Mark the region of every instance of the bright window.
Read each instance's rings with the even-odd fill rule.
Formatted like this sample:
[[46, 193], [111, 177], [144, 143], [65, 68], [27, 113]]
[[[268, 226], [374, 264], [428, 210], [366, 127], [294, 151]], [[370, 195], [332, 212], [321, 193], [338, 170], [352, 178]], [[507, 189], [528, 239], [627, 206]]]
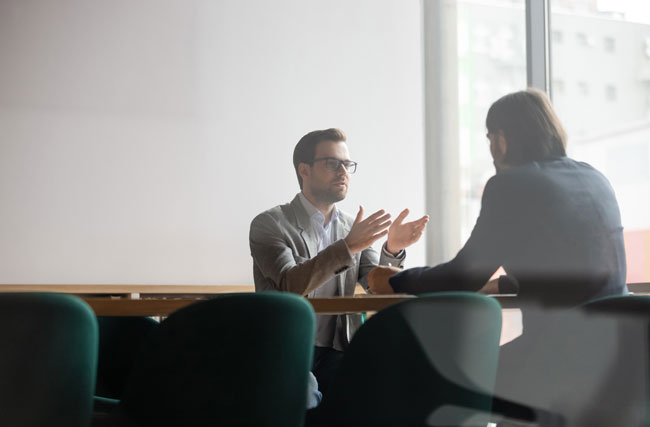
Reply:
[[[553, 102], [569, 135], [568, 155], [591, 164], [606, 175], [614, 187], [621, 211], [625, 234], [628, 265], [628, 282], [650, 282], [650, 57], [649, 52], [650, 30], [650, 6], [647, 2], [633, 1], [596, 1], [588, 2], [553, 0], [551, 22], [553, 32], [578, 34], [573, 40], [568, 38], [562, 43], [552, 43], [551, 56], [553, 87]], [[603, 40], [603, 43], [590, 43], [589, 40]], [[563, 82], [557, 88], [554, 82]]]
[[466, 241], [476, 221], [480, 208], [481, 197], [484, 185], [495, 172], [489, 150], [489, 144], [486, 138], [485, 118], [490, 105], [497, 99], [505, 94], [526, 88], [526, 35], [525, 0], [482, 1], [478, 0], [461, 0], [458, 4], [458, 50], [459, 72], [459, 125], [461, 192], [461, 242]]

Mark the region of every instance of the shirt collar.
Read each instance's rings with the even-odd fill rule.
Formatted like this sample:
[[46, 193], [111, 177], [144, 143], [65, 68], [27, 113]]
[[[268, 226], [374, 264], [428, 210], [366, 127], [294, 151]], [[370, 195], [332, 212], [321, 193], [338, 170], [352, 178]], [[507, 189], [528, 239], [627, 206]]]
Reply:
[[[322, 213], [306, 198], [302, 192], [299, 193], [299, 198], [305, 210], [312, 221], [315, 221], [322, 226], [324, 226], [324, 217]], [[331, 219], [329, 224], [335, 223], [338, 218], [339, 214], [338, 208], [334, 205]]]

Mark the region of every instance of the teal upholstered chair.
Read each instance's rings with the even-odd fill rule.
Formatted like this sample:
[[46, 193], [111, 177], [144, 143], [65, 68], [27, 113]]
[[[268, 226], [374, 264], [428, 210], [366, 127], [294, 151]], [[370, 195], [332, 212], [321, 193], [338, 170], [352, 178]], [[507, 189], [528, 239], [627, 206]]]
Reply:
[[338, 426], [373, 426], [480, 425], [484, 427], [489, 420], [492, 392], [496, 374], [501, 326], [501, 309], [497, 302], [485, 296], [471, 293], [454, 292], [428, 295], [391, 306], [375, 314], [359, 329], [346, 350], [338, 376], [319, 408], [309, 412], [307, 425]]
[[311, 365], [315, 327], [315, 317], [312, 308], [305, 299], [291, 294], [271, 292], [267, 293], [228, 294], [191, 305], [174, 313], [162, 322], [148, 337], [128, 379], [118, 410], [105, 419], [96, 419], [96, 425], [174, 426], [244, 426], [259, 427], [270, 426], [295, 427], [302, 426], [305, 412], [309, 370]]
[[7, 426], [36, 427], [51, 426], [84, 427], [89, 425], [92, 408], [92, 399], [95, 383], [98, 338], [96, 318], [89, 306], [78, 298], [68, 295], [40, 293], [20, 293], [16, 294], [0, 294], [0, 425]]

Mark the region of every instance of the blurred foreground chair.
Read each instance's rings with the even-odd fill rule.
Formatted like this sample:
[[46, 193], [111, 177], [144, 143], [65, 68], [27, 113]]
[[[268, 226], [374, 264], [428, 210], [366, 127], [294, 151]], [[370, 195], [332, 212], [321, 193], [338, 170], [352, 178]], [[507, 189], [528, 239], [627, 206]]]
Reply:
[[[599, 299], [571, 309], [546, 309], [544, 329], [531, 336], [526, 336], [526, 327], [522, 338], [512, 343], [514, 347], [502, 349], [501, 356], [505, 369], [500, 373], [495, 392], [499, 398], [529, 407], [535, 413], [534, 422], [526, 425], [549, 427], [584, 427], [615, 426], [620, 427], [648, 425], [648, 391], [650, 311], [650, 297], [618, 296]], [[495, 404], [499, 412], [510, 414]]]
[[41, 293], [0, 294], [0, 426], [45, 427], [50, 426], [87, 427], [91, 421], [92, 400], [95, 383], [98, 337], [96, 318], [90, 307], [78, 298], [69, 295]]
[[127, 379], [131, 372], [134, 361], [141, 350], [143, 344], [148, 336], [158, 325], [157, 321], [149, 317], [135, 317], [101, 316], [97, 318], [99, 330], [99, 347], [96, 388], [95, 395], [113, 399], [120, 399]]
[[[605, 422], [612, 421], [619, 427], [642, 425], [646, 426], [650, 424], [650, 296], [628, 295], [600, 298], [583, 306], [588, 319], [597, 319], [608, 324], [614, 324], [615, 335], [611, 361], [599, 384], [598, 394], [600, 401], [591, 407], [597, 409], [589, 411], [590, 416], [583, 425], [593, 424], [593, 420]], [[600, 349], [606, 344], [602, 343]]]
[[174, 426], [185, 427], [213, 425], [214, 426], [297, 427], [303, 424], [315, 329], [315, 317], [312, 308], [304, 298], [285, 293], [224, 294], [207, 301], [199, 302], [173, 313], [150, 334], [135, 362], [117, 410], [106, 416], [95, 418], [94, 425]]
[[347, 349], [338, 375], [329, 393], [325, 395], [321, 406], [308, 412], [308, 425], [372, 427], [385, 426], [486, 426], [489, 420], [493, 386], [496, 374], [501, 326], [501, 309], [497, 301], [485, 296], [471, 293], [452, 292], [427, 295], [391, 306], [375, 314], [357, 332]]

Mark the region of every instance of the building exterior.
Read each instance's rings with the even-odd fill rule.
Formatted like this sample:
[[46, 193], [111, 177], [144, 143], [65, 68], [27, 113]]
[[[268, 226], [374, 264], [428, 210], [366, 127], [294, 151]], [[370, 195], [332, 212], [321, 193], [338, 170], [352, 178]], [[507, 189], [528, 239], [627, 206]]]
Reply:
[[[622, 214], [628, 248], [628, 282], [650, 281], [650, 24], [633, 22], [633, 18], [620, 12], [600, 11], [596, 0], [554, 0], [552, 4], [551, 29], [552, 100], [569, 134], [569, 154], [576, 159], [588, 162], [603, 172], [610, 180], [617, 194]], [[464, 196], [462, 230], [463, 241], [468, 237], [478, 214], [482, 189], [488, 178], [494, 173], [485, 136], [485, 116], [491, 103], [506, 93], [526, 87], [525, 18], [525, 0], [462, 0], [458, 6], [459, 103], [460, 107], [459, 136], [461, 155], [462, 191]]]

